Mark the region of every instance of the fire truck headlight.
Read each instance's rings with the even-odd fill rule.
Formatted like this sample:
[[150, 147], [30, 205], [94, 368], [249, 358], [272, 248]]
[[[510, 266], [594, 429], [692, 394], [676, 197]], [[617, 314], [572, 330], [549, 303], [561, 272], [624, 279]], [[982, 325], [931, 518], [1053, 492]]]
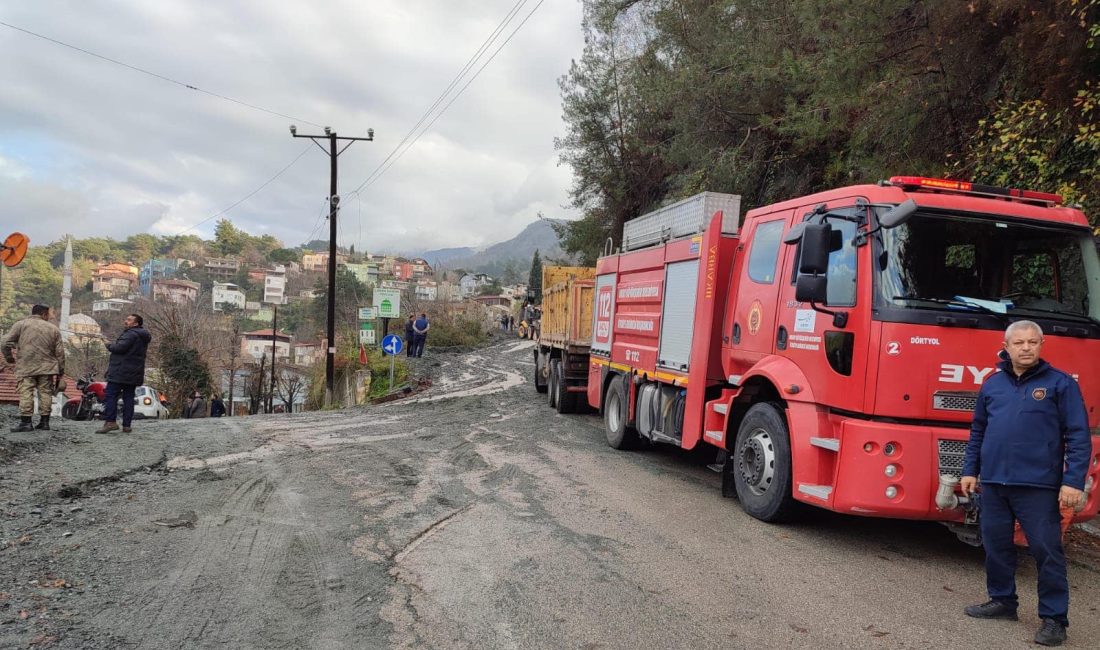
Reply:
[[896, 442], [887, 442], [883, 447], [883, 453], [887, 456], [892, 456], [896, 454], [898, 446]]
[[898, 467], [893, 464], [888, 464], [884, 469], [885, 476], [889, 478], [894, 478], [898, 473]]
[[896, 486], [888, 486], [885, 491], [885, 496], [889, 499], [893, 499], [898, 495], [898, 490]]
[[872, 453], [874, 450], [874, 444], [870, 442], [866, 442], [863, 448], [866, 453]]

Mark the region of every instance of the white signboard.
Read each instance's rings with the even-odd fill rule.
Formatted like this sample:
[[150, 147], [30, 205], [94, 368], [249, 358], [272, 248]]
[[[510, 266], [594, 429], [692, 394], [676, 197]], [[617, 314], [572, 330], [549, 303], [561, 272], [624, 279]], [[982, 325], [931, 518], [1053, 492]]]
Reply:
[[373, 307], [360, 307], [358, 311], [358, 320], [372, 320], [378, 317], [377, 310]]
[[374, 288], [373, 301], [374, 306], [377, 310], [377, 317], [384, 318], [395, 318], [400, 317], [400, 306], [401, 294], [400, 290], [396, 289]]
[[361, 344], [370, 345], [375, 345], [375, 330], [359, 330], [359, 340]]
[[793, 328], [795, 332], [814, 332], [816, 327], [816, 316], [817, 312], [811, 309], [798, 309], [795, 313], [795, 319]]

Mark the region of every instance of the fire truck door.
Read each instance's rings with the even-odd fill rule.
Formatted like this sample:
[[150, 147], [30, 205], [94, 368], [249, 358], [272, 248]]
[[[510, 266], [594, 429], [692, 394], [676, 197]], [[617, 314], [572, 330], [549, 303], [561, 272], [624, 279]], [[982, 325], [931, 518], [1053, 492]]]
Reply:
[[761, 217], [748, 224], [742, 239], [746, 250], [739, 251], [733, 274], [735, 291], [734, 308], [729, 311], [722, 334], [724, 345], [728, 347], [734, 373], [744, 372], [762, 358], [774, 351], [776, 342], [776, 305], [782, 281], [781, 272], [781, 257], [784, 252], [782, 237], [788, 226], [793, 211], [785, 211]]
[[[827, 275], [827, 303], [816, 307], [835, 313], [847, 313], [847, 321], [842, 327], [832, 315], [814, 309], [813, 305], [796, 301], [795, 286], [800, 245], [785, 245], [782, 256], [782, 277], [776, 324], [776, 353], [794, 361], [811, 384], [816, 401], [837, 408], [860, 411], [863, 406], [869, 336], [871, 292], [870, 281], [870, 246], [856, 246], [855, 237], [860, 226], [857, 220], [864, 210], [854, 208], [854, 198], [848, 207], [838, 206], [829, 210], [849, 218], [829, 218], [828, 223], [840, 234], [841, 248], [830, 253]], [[810, 208], [795, 211], [795, 221], [799, 223]]]

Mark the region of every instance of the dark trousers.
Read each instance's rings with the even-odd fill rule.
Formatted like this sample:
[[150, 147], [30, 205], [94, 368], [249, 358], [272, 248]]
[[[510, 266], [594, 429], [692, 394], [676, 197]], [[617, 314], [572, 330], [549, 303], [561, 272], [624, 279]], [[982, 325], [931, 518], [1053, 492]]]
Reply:
[[426, 334], [414, 334], [413, 345], [414, 350], [412, 356], [421, 357], [423, 354], [426, 338]]
[[120, 394], [122, 399], [122, 426], [130, 427], [133, 418], [135, 393], [136, 385], [121, 384], [113, 382], [108, 382], [105, 392], [105, 402], [103, 414], [103, 422], [117, 422], [117, 404]]
[[406, 352], [408, 357], [412, 357], [414, 354], [414, 335], [408, 333], [405, 338], [405, 342]]
[[1038, 581], [1038, 613], [1041, 618], [1052, 618], [1068, 626], [1069, 590], [1065, 555], [1063, 550], [1057, 489], [991, 484], [983, 484], [981, 496], [981, 529], [986, 556], [987, 589], [990, 599], [1016, 607], [1018, 603], [1015, 580], [1017, 560], [1017, 550], [1013, 543], [1014, 521], [1019, 520], [1037, 567]]

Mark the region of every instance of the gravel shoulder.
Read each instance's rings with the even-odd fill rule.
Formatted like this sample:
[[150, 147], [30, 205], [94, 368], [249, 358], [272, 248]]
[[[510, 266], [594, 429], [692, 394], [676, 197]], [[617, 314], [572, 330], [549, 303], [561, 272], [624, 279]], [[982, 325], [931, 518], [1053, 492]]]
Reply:
[[[339, 411], [210, 420], [138, 423], [132, 435], [94, 436], [90, 424], [26, 439], [4, 434], [0, 445], [0, 648], [532, 648], [1029, 647], [1035, 624], [1034, 567], [1028, 558], [1020, 562], [1021, 623], [979, 622], [963, 617], [960, 609], [985, 595], [981, 555], [936, 524], [862, 519], [817, 512], [798, 525], [772, 526], [750, 519], [719, 493], [719, 480], [696, 455], [661, 447], [626, 453], [609, 449], [596, 415], [559, 416], [530, 388], [531, 344], [499, 338], [487, 349], [429, 355], [417, 361], [417, 373], [433, 377], [433, 387], [406, 400]], [[1075, 547], [1070, 575], [1073, 601], [1070, 647], [1091, 647], [1100, 633], [1100, 578], [1089, 555]]]

